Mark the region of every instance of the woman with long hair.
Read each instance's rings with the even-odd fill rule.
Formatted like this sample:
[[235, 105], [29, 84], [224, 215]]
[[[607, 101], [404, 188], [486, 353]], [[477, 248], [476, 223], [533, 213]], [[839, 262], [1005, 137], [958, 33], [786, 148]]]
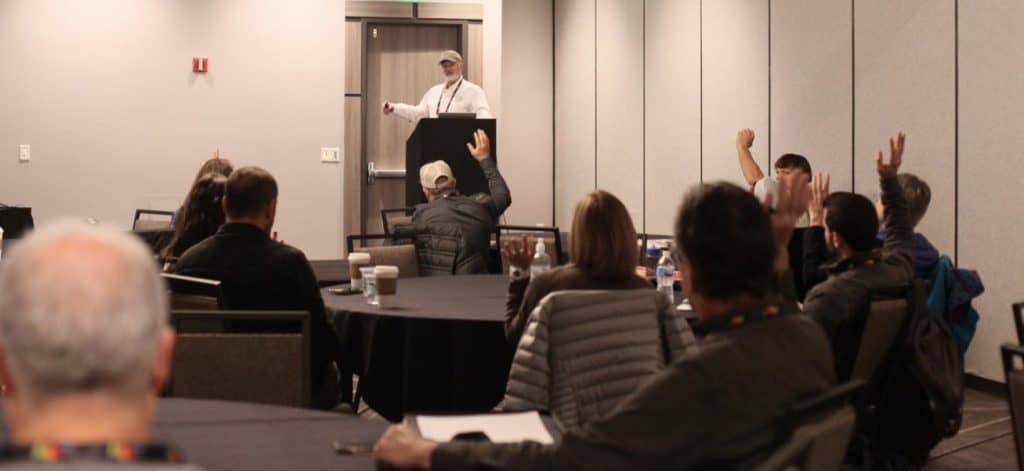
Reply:
[[[636, 232], [631, 217], [623, 203], [612, 194], [602, 190], [596, 190], [583, 197], [577, 204], [575, 208], [570, 238], [570, 263], [541, 274], [534, 279], [526, 278], [514, 279], [510, 282], [506, 307], [505, 331], [508, 342], [514, 345], [518, 343], [532, 311], [545, 296], [553, 291], [580, 289], [597, 290], [653, 288], [653, 284], [636, 274], [635, 270], [639, 260], [639, 251]], [[533, 247], [525, 237], [520, 241], [503, 242], [502, 254], [518, 272], [527, 274], [534, 255]]]
[[194, 245], [215, 233], [225, 221], [225, 216], [221, 203], [226, 184], [226, 177], [218, 173], [208, 173], [199, 177], [193, 185], [183, 205], [180, 216], [176, 222], [175, 233], [171, 241], [161, 254], [161, 258], [165, 263], [174, 260]]

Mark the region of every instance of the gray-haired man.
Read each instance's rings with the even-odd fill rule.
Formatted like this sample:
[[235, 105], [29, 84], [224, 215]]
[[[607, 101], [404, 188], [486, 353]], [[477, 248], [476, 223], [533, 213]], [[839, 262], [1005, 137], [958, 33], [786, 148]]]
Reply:
[[59, 459], [91, 461], [109, 456], [113, 445], [126, 452], [118, 456], [166, 463], [179, 454], [158, 445], [147, 444], [157, 405], [157, 395], [169, 377], [175, 333], [168, 325], [167, 294], [148, 249], [129, 235], [75, 223], [62, 223], [46, 228], [22, 241], [17, 249], [5, 257], [0, 274], [0, 379], [4, 387], [3, 407], [12, 442], [0, 457], [25, 462], [38, 458], [30, 446], [42, 451], [61, 444]]

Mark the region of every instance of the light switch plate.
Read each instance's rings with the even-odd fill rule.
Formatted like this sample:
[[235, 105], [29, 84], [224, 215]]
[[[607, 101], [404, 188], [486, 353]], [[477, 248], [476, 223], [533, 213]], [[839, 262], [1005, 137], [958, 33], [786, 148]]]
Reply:
[[340, 148], [336, 147], [325, 147], [321, 149], [321, 162], [328, 163], [333, 163], [340, 162]]
[[31, 150], [30, 145], [26, 144], [19, 145], [19, 162], [26, 162], [30, 161], [31, 157]]

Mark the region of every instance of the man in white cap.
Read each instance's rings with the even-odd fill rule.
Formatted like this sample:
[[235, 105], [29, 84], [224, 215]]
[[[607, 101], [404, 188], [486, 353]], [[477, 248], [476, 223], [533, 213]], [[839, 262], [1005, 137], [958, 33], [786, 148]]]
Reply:
[[446, 82], [434, 86], [427, 91], [418, 105], [386, 102], [383, 105], [383, 114], [388, 115], [393, 114], [413, 122], [423, 118], [436, 118], [442, 113], [475, 113], [477, 118], [490, 118], [494, 117], [489, 107], [485, 93], [480, 86], [470, 82], [463, 77], [463, 71], [464, 65], [462, 56], [456, 50], [443, 51], [439, 59], [439, 63]]
[[420, 170], [420, 179], [422, 190], [428, 202], [417, 206], [409, 224], [397, 225], [393, 232], [398, 238], [415, 238], [419, 255], [421, 275], [484, 273], [488, 272], [487, 257], [491, 235], [498, 219], [511, 203], [510, 191], [490, 154], [489, 138], [483, 130], [477, 130], [474, 134], [474, 143], [466, 143], [470, 153], [479, 164], [487, 180], [490, 194], [483, 193], [467, 196], [459, 193], [456, 186], [457, 182], [449, 165], [443, 159], [423, 165]]

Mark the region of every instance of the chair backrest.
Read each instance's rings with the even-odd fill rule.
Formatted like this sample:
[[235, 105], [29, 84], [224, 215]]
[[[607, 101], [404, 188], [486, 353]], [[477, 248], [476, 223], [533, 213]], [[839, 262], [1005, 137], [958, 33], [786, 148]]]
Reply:
[[346, 237], [346, 245], [347, 253], [352, 253], [356, 248], [361, 247], [380, 246], [393, 245], [394, 240], [389, 234], [355, 234]]
[[1003, 344], [1001, 348], [1002, 358], [1006, 383], [1007, 393], [1011, 416], [1013, 434], [1018, 463], [1024, 463], [1024, 345]]
[[354, 252], [362, 252], [370, 254], [370, 263], [373, 265], [394, 265], [399, 268], [399, 278], [420, 277], [419, 261], [416, 246], [412, 244], [404, 244], [400, 245], [356, 248]]
[[865, 382], [857, 379], [836, 387], [808, 400], [800, 401], [785, 408], [779, 422], [780, 429], [785, 433], [789, 433], [788, 440], [756, 469], [765, 471], [782, 470], [836, 470], [840, 469], [852, 437], [856, 421], [856, 414], [851, 403], [852, 398], [863, 389]]
[[[544, 240], [547, 252], [551, 257], [553, 265], [562, 265], [568, 262], [562, 243], [562, 238], [558, 227], [499, 225], [496, 227], [495, 238], [497, 247], [500, 253], [502, 239], [518, 239], [525, 235], [530, 239], [530, 243], [535, 243], [536, 238], [540, 238]], [[501, 264], [503, 272], [507, 273], [509, 268], [507, 260], [502, 259]]]
[[161, 273], [161, 277], [165, 280], [171, 293], [170, 300], [172, 309], [218, 309], [223, 307], [223, 298], [220, 281], [209, 279], [165, 273]]
[[385, 234], [391, 234], [394, 227], [399, 224], [407, 224], [411, 222], [415, 207], [406, 207], [404, 208], [382, 209], [381, 212], [382, 223]]
[[[541, 361], [547, 364], [534, 371], [548, 371], [547, 408], [566, 429], [581, 427], [609, 412], [651, 375], [661, 371], [670, 360], [667, 356], [670, 342], [666, 335], [681, 334], [662, 323], [658, 291], [647, 289], [633, 290], [570, 290], [551, 293], [542, 300], [531, 316], [531, 326], [520, 343], [515, 356], [506, 396], [506, 404], [515, 404], [514, 398], [525, 391], [529, 380], [533, 342], [547, 342], [547, 353]], [[611, 349], [615, 350], [615, 355], [608, 355]], [[527, 392], [523, 398], [530, 402]]]
[[[168, 393], [173, 397], [231, 400], [300, 407], [307, 407], [311, 404], [309, 347], [310, 337], [309, 313], [302, 311], [224, 311], [176, 310], [171, 312], [171, 323], [178, 331], [174, 356], [174, 367]], [[223, 325], [226, 329], [214, 328], [205, 333], [201, 327]]]
[[905, 299], [874, 300], [870, 306], [863, 334], [851, 375], [852, 379], [870, 380], [890, 351], [893, 344], [906, 322], [909, 314], [909, 305]]
[[171, 221], [174, 215], [174, 211], [163, 211], [157, 210], [137, 209], [134, 216], [132, 230], [135, 231], [149, 231], [166, 230], [172, 228]]
[[1019, 302], [1012, 305], [1015, 326], [1019, 345], [1024, 345], [1024, 302]]
[[753, 468], [756, 471], [800, 471], [813, 468], [808, 467], [808, 462], [813, 446], [813, 442], [809, 437], [800, 435], [793, 435], [784, 445], [776, 450], [763, 461]]

